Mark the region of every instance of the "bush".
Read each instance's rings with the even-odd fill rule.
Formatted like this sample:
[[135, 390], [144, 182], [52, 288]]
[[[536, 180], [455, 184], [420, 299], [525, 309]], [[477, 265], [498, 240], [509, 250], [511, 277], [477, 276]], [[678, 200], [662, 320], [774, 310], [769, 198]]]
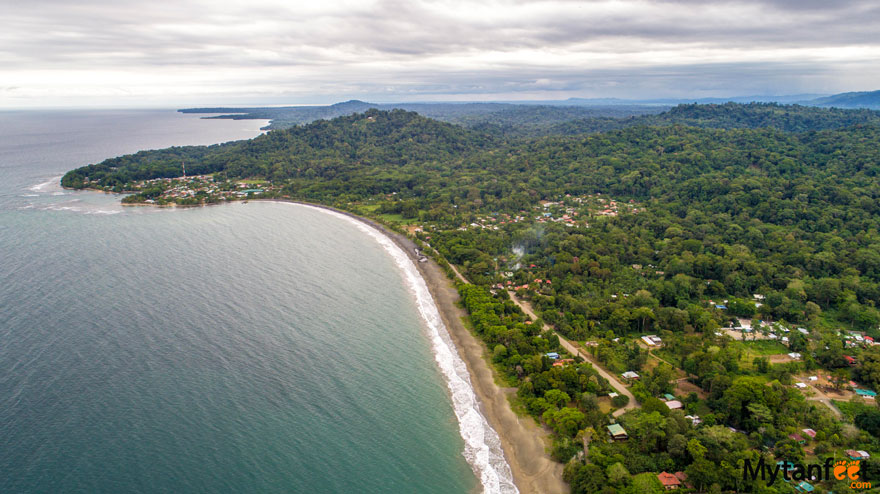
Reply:
[[616, 408], [620, 408], [624, 407], [628, 404], [630, 400], [627, 395], [618, 394], [617, 396], [613, 397], [611, 401], [612, 405]]

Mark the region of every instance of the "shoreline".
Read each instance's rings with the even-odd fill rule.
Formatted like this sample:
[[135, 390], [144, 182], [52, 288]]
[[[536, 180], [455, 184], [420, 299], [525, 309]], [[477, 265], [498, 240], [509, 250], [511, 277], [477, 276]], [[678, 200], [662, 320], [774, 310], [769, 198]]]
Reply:
[[546, 451], [548, 434], [531, 417], [518, 417], [511, 408], [507, 398], [507, 392], [496, 383], [494, 368], [489, 363], [489, 352], [485, 344], [471, 333], [461, 319], [467, 316], [466, 311], [457, 305], [459, 294], [440, 266], [430, 257], [427, 262], [419, 262], [414, 250], [418, 246], [405, 235], [391, 230], [374, 220], [328, 206], [301, 201], [280, 199], [257, 200], [290, 203], [322, 209], [344, 215], [369, 226], [388, 238], [407, 255], [424, 281], [459, 356], [465, 363], [475, 393], [479, 400], [480, 411], [499, 436], [505, 459], [510, 467], [514, 482], [521, 494], [563, 494], [569, 492], [569, 487], [562, 479], [563, 465], [550, 458]]

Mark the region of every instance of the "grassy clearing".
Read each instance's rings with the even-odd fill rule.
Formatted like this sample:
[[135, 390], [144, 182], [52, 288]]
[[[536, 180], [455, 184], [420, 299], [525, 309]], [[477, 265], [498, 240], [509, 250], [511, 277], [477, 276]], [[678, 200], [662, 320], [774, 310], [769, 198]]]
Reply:
[[779, 342], [774, 340], [756, 340], [752, 341], [745, 341], [740, 343], [747, 354], [752, 357], [757, 356], [762, 356], [789, 353], [790, 350], [786, 346]]

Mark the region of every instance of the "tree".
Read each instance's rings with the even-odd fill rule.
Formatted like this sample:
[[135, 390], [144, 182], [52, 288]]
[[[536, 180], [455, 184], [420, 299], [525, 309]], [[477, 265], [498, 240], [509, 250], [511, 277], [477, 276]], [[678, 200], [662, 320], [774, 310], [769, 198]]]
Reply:
[[661, 494], [664, 492], [663, 487], [655, 473], [646, 472], [633, 476], [631, 484], [629, 488], [627, 488], [625, 492], [635, 494]]
[[543, 415], [545, 422], [556, 432], [561, 435], [572, 437], [585, 425], [585, 415], [580, 411], [574, 408], [565, 407], [558, 410], [547, 410]]
[[625, 485], [631, 476], [630, 473], [621, 462], [616, 462], [607, 468], [607, 479], [613, 484], [617, 486]]
[[560, 408], [564, 407], [567, 403], [571, 401], [570, 396], [566, 393], [558, 389], [552, 389], [547, 391], [544, 395], [544, 399], [550, 404], [555, 407]]

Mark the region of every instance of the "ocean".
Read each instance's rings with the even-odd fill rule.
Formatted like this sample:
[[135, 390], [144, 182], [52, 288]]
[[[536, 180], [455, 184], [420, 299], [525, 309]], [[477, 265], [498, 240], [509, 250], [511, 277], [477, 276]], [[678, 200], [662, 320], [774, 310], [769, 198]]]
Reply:
[[121, 206], [117, 195], [61, 189], [57, 182], [66, 170], [121, 154], [173, 145], [206, 144], [253, 137], [265, 121], [204, 120], [170, 111], [0, 112], [0, 493], [77, 492], [309, 492], [405, 493], [514, 492], [506, 466], [497, 455], [497, 438], [477, 413], [467, 378], [414, 271], [375, 232], [350, 219], [304, 206], [256, 201], [203, 208], [165, 209]]

